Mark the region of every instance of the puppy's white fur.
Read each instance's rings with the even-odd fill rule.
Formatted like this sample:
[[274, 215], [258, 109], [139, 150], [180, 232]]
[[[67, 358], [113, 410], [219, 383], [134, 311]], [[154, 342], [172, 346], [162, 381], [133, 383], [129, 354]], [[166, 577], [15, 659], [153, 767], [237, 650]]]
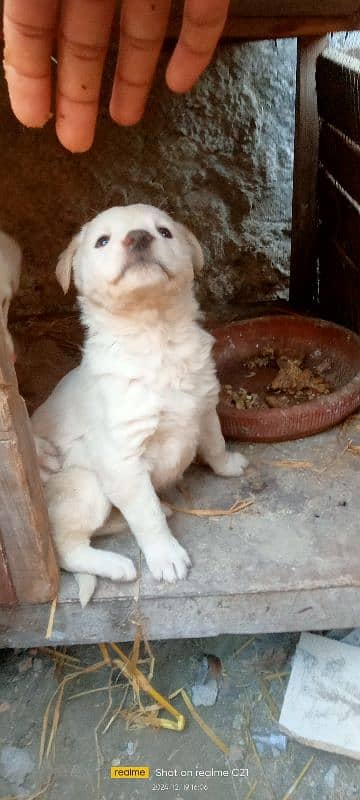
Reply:
[[[8, 354], [11, 360], [15, 362], [15, 352], [13, 340], [8, 329], [8, 315], [11, 302], [19, 287], [21, 272], [22, 252], [20, 246], [12, 237], [0, 230], [0, 325], [3, 329], [3, 333]], [[43, 477], [54, 471], [58, 471], [59, 467], [59, 461], [54, 447], [48, 442], [40, 438], [35, 436], [35, 445], [40, 467], [40, 470]]]
[[19, 286], [21, 269], [22, 252], [17, 242], [7, 234], [0, 230], [0, 318], [5, 330], [5, 336], [7, 348], [13, 361], [14, 359], [14, 347], [12, 338], [8, 330], [8, 314], [11, 301]]
[[[120, 510], [135, 536], [152, 574], [158, 579], [172, 582], [186, 577], [190, 562], [188, 554], [172, 535], [156, 492], [177, 481], [198, 452], [217, 474], [228, 476], [240, 475], [247, 462], [241, 454], [226, 452], [216, 410], [219, 389], [211, 352], [213, 340], [198, 324], [199, 311], [193, 290], [193, 276], [202, 269], [202, 251], [193, 234], [162, 211], [151, 206], [135, 205], [110, 209], [100, 214], [83, 228], [59, 259], [56, 273], [65, 292], [69, 288], [72, 267], [83, 319], [87, 332], [82, 363], [59, 383], [50, 397], [35, 413], [32, 420], [34, 433], [54, 445], [61, 456], [61, 470], [49, 478], [45, 487], [51, 526], [61, 566], [66, 570], [128, 581], [137, 577], [133, 563], [123, 556], [91, 547], [89, 538], [103, 526], [113, 505]], [[130, 233], [140, 230], [154, 237], [142, 253], [128, 248]], [[87, 577], [80, 581], [80, 598], [85, 605], [94, 588], [94, 579]]]

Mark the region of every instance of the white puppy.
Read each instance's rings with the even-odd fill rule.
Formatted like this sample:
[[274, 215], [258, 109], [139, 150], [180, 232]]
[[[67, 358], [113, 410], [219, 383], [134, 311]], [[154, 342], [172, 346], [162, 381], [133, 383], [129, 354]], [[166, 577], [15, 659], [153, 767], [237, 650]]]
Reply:
[[[32, 419], [34, 433], [56, 446], [62, 461], [61, 471], [49, 478], [45, 488], [52, 531], [61, 567], [75, 573], [88, 573], [117, 580], [132, 581], [136, 576], [133, 562], [121, 555], [90, 547], [90, 538], [105, 522], [113, 505], [121, 511], [137, 540], [151, 572], [157, 579], [172, 582], [186, 577], [190, 562], [188, 554], [171, 533], [157, 492], [178, 480], [198, 452], [218, 475], [239, 476], [248, 462], [241, 454], [226, 452], [216, 410], [219, 388], [211, 353], [213, 338], [198, 325], [199, 309], [193, 293], [193, 277], [203, 266], [202, 251], [196, 238], [183, 226], [155, 207], [140, 204], [109, 209], [84, 226], [59, 259], [56, 273], [64, 292], [68, 290], [73, 269], [83, 319], [87, 332], [81, 365], [62, 379], [49, 398], [35, 413]], [[80, 598], [85, 605], [96, 584], [88, 575], [80, 584]]]
[[[20, 246], [12, 237], [0, 230], [0, 327], [2, 322], [2, 324], [6, 347], [10, 358], [15, 363], [16, 357], [13, 340], [7, 326], [8, 324], [8, 315], [11, 302], [19, 287], [21, 271], [22, 253]], [[40, 438], [35, 436], [35, 444], [42, 476], [45, 477], [50, 473], [59, 469], [59, 463], [56, 452], [50, 443]]]
[[19, 286], [20, 278], [22, 254], [20, 247], [15, 240], [0, 230], [0, 318], [4, 328], [7, 348], [11, 359], [15, 362], [15, 355], [13, 341], [7, 327], [8, 323], [8, 314], [11, 301]]

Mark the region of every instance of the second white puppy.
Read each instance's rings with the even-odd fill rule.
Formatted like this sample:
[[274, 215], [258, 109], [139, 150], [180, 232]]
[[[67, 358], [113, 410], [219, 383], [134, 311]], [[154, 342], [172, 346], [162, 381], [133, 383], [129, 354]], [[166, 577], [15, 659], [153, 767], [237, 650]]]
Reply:
[[12, 360], [15, 361], [15, 354], [13, 341], [8, 329], [8, 315], [11, 301], [19, 287], [21, 269], [22, 253], [19, 245], [14, 239], [0, 229], [0, 319], [4, 328], [7, 349]]
[[[0, 229], [0, 336], [4, 336], [6, 350], [9, 358], [15, 363], [16, 357], [14, 345], [12, 337], [8, 329], [8, 315], [11, 302], [19, 287], [21, 272], [22, 252], [18, 242]], [[51, 472], [59, 469], [59, 464], [56, 452], [49, 442], [35, 436], [35, 445], [42, 477]]]
[[[90, 538], [105, 522], [113, 505], [121, 511], [145, 556], [148, 567], [157, 579], [172, 582], [186, 577], [190, 562], [188, 554], [171, 533], [157, 492], [178, 480], [198, 452], [218, 475], [239, 476], [248, 462], [241, 454], [226, 452], [216, 409], [219, 388], [211, 353], [213, 338], [198, 325], [199, 309], [193, 293], [193, 277], [203, 266], [202, 251], [196, 238], [183, 226], [155, 207], [140, 204], [109, 209], [84, 226], [59, 259], [56, 275], [65, 293], [69, 289], [72, 267], [87, 335], [81, 364], [61, 381], [47, 401], [35, 412], [32, 421], [35, 434], [51, 442], [60, 454], [63, 467], [45, 483], [50, 521], [61, 567], [69, 571], [129, 581], [137, 577], [132, 561], [118, 554], [90, 547]], [[80, 597], [84, 605], [96, 584], [87, 578], [80, 585]]]

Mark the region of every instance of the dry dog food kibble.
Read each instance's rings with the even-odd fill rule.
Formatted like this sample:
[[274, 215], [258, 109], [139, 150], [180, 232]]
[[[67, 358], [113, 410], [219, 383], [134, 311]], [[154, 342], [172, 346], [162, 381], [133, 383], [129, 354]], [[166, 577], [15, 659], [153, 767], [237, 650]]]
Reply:
[[256, 357], [243, 363], [244, 370], [253, 370], [244, 376], [248, 379], [258, 378], [263, 373], [262, 391], [254, 392], [242, 386], [238, 387], [228, 384], [222, 385], [221, 399], [227, 404], [240, 410], [265, 407], [278, 408], [295, 405], [314, 399], [320, 395], [328, 394], [331, 390], [330, 382], [323, 376], [331, 370], [331, 364], [328, 358], [319, 359], [311, 368], [305, 365], [309, 359], [305, 355], [295, 356], [275, 356], [273, 349], [269, 347]]

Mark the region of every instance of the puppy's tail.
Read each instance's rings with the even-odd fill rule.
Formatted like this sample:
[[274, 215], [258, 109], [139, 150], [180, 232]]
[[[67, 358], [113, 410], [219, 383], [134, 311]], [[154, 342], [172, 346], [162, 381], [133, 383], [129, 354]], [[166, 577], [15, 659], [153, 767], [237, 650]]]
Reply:
[[97, 578], [95, 575], [84, 573], [73, 573], [79, 589], [79, 597], [80, 603], [82, 608], [85, 608], [92, 596], [95, 590], [97, 582]]
[[[85, 608], [94, 593], [97, 583], [97, 578], [94, 574], [80, 573], [73, 573], [79, 589], [79, 599], [82, 608]], [[116, 534], [122, 532], [127, 529], [127, 524], [119, 511], [114, 510], [108, 520], [104, 524], [102, 528], [98, 529], [95, 533], [96, 536]]]

